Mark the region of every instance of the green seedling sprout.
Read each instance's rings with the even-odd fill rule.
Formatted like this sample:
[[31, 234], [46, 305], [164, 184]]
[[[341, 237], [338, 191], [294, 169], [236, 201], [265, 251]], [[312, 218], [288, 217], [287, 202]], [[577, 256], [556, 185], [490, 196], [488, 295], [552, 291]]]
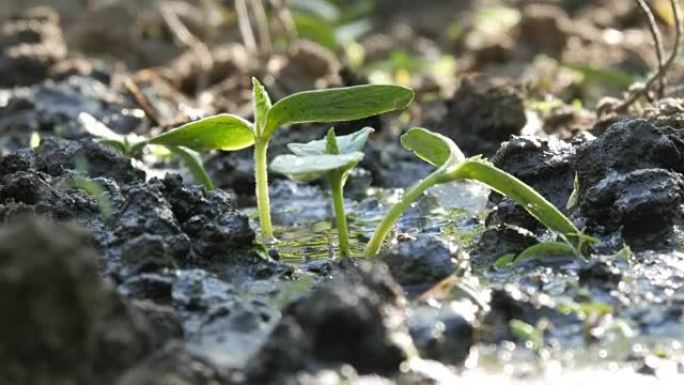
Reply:
[[373, 129], [366, 127], [350, 135], [336, 137], [333, 127], [329, 130], [325, 140], [317, 140], [302, 144], [298, 143], [292, 143], [287, 146], [295, 155], [279, 155], [272, 162], [270, 166], [272, 171], [286, 175], [293, 180], [307, 182], [324, 177], [330, 186], [338, 233], [338, 238], [341, 254], [345, 256], [350, 256], [350, 252], [348, 230], [344, 205], [343, 192], [344, 186], [351, 170], [361, 161], [364, 155], [361, 151]]
[[508, 197], [524, 208], [534, 217], [548, 228], [559, 233], [567, 243], [573, 247], [575, 254], [580, 255], [584, 244], [582, 235], [575, 225], [552, 204], [528, 185], [512, 175], [495, 167], [492, 163], [478, 156], [467, 159], [453, 141], [446, 137], [423, 128], [412, 128], [400, 138], [402, 145], [420, 158], [436, 167], [435, 171], [407, 191], [401, 200], [392, 207], [378, 226], [368, 243], [364, 253], [366, 257], [372, 257], [378, 254], [384, 240], [391, 230], [393, 225], [402, 213], [429, 188], [436, 185], [466, 179], [475, 180]]
[[[143, 150], [143, 148], [151, 144], [148, 140], [141, 136], [133, 134], [124, 135], [116, 133], [87, 113], [81, 113], [78, 118], [83, 124], [87, 132], [94, 136], [96, 141], [101, 144], [112, 148], [127, 156], [134, 157], [138, 156]], [[210, 190], [214, 188], [214, 185], [206, 170], [203, 165], [200, 155], [195, 151], [189, 148], [183, 146], [161, 145], [165, 148], [172, 154], [183, 161], [197, 182], [203, 185]]]
[[256, 194], [262, 237], [266, 242], [273, 239], [268, 191], [267, 152], [270, 138], [278, 127], [302, 123], [351, 121], [405, 108], [413, 100], [414, 94], [412, 90], [404, 87], [389, 85], [365, 85], [316, 91], [305, 91], [288, 96], [272, 104], [266, 91], [256, 78], [252, 78], [253, 85], [254, 123], [233, 115], [221, 114], [192, 122], [151, 139], [147, 143], [176, 147], [180, 146], [199, 152], [214, 150], [234, 151], [254, 146]]

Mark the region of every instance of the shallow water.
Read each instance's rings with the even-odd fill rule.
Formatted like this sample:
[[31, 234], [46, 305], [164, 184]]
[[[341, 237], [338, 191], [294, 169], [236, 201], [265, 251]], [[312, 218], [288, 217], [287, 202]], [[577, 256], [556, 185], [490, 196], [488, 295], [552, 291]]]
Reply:
[[[621, 379], [643, 383], [676, 383], [684, 377], [684, 318], [671, 315], [684, 305], [684, 254], [676, 252], [662, 255], [648, 253], [626, 259], [620, 256], [601, 256], [596, 259], [610, 261], [618, 267], [624, 276], [617, 289], [610, 291], [578, 285], [577, 272], [587, 263], [575, 260], [555, 261], [551, 264], [527, 263], [513, 270], [497, 270], [490, 268], [472, 270], [466, 261], [464, 271], [457, 271], [452, 278], [457, 284], [433, 290], [441, 299], [427, 303], [438, 308], [464, 299], [483, 304], [480, 315], [486, 313], [490, 292], [507, 284], [513, 285], [526, 295], [531, 303], [545, 306], [572, 317], [571, 321], [552, 323], [540, 330], [545, 346], [535, 348], [528, 343], [476, 344], [465, 364], [456, 373], [459, 383], [478, 383], [495, 381], [504, 384], [542, 383], [579, 384], [602, 379]], [[465, 186], [451, 186], [431, 191], [409, 209], [398, 222], [397, 229], [404, 234], [433, 233], [466, 249], [483, 230], [487, 199], [486, 189], [474, 184]], [[308, 221], [291, 226], [277, 226], [278, 252], [282, 260], [296, 264], [336, 257], [336, 231], [329, 210], [322, 209], [329, 204], [324, 194], [315, 194], [316, 200], [308, 192], [307, 203], [299, 207]], [[352, 250], [358, 256], [383, 215], [400, 196], [401, 190], [368, 190], [368, 197], [360, 202], [346, 201]], [[405, 290], [411, 298], [411, 308], [423, 303], [420, 294], [429, 288], [409, 288]], [[309, 289], [310, 280], [288, 292], [294, 296]]]

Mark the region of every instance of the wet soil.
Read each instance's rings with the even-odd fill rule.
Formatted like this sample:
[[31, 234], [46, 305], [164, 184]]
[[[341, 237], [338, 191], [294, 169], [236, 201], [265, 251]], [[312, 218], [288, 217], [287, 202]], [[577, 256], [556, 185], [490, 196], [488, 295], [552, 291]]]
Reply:
[[[208, 44], [213, 66], [205, 69], [195, 51], [180, 47], [158, 10], [146, 2], [122, 0], [78, 10], [69, 2], [53, 2], [53, 8], [29, 8], [41, 1], [25, 0], [12, 5], [12, 16], [0, 15], [0, 306], [0, 384], [206, 385], [323, 384], [583, 383], [603, 379], [677, 384], [684, 374], [684, 254], [681, 249], [684, 212], [684, 102], [675, 94], [620, 115], [601, 116], [594, 105], [602, 96], [620, 96], [616, 85], [585, 69], [582, 82], [567, 64], [603, 64], [607, 67], [643, 76], [654, 62], [644, 21], [631, 1], [565, 1], [546, 6], [530, 2], [490, 7], [470, 0], [456, 13], [448, 1], [432, 1], [430, 7], [379, 0], [370, 31], [358, 42], [370, 61], [387, 57], [398, 48], [431, 62], [442, 56], [454, 56], [455, 68], [446, 75], [399, 66], [389, 74], [417, 90], [417, 100], [406, 112], [338, 125], [338, 134], [369, 125], [377, 130], [345, 189], [354, 255], [360, 254], [375, 225], [406, 188], [432, 170], [399, 146], [398, 134], [409, 126], [426, 126], [453, 138], [468, 155], [483, 154], [497, 166], [531, 185], [596, 240], [586, 261], [571, 255], [544, 255], [507, 268], [494, 266], [498, 258], [556, 238], [514, 202], [475, 183], [454, 183], [431, 189], [403, 214], [378, 259], [339, 258], [328, 190], [323, 183], [297, 184], [271, 174], [272, 213], [279, 244], [262, 245], [254, 207], [252, 156], [249, 151], [204, 154], [204, 161], [218, 188], [210, 191], [196, 184], [183, 165], [150, 147], [132, 158], [98, 142], [91, 125], [100, 123], [118, 134], [150, 136], [180, 123], [219, 111], [251, 117], [249, 74], [261, 77], [275, 100], [297, 90], [364, 83], [378, 74], [349, 64], [328, 48], [309, 41], [297, 42], [298, 49], [256, 54], [241, 43], [236, 25], [208, 17], [194, 1], [178, 11], [188, 30]], [[287, 151], [286, 143], [322, 137], [327, 125], [304, 125], [278, 131], [271, 144], [270, 157]], [[498, 28], [482, 27], [493, 13]], [[96, 35], [108, 38], [94, 45]]]

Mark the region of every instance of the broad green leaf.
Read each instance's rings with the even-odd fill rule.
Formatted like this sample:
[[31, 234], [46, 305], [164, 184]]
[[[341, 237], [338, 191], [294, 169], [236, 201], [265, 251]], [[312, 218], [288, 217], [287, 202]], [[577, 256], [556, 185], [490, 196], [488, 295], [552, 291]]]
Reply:
[[254, 142], [254, 135], [252, 131], [252, 125], [247, 121], [239, 117], [228, 114], [221, 114], [191, 122], [149, 140], [149, 143], [167, 146], [183, 146], [197, 151], [204, 152], [211, 150], [218, 150], [233, 151], [243, 149], [251, 146]]
[[[368, 139], [370, 134], [374, 132], [374, 129], [370, 127], [364, 127], [363, 129], [348, 135], [338, 136], [336, 137], [337, 145], [339, 152], [343, 154], [361, 151], [365, 145]], [[288, 144], [288, 148], [296, 155], [302, 156], [309, 155], [318, 155], [326, 153], [326, 140], [316, 140], [306, 143], [292, 143]]]
[[516, 265], [531, 259], [542, 259], [552, 257], [574, 256], [576, 254], [574, 248], [566, 242], [543, 242], [531, 246], [527, 248], [518, 255], [513, 262]]
[[275, 158], [270, 165], [270, 169], [275, 172], [285, 175], [294, 180], [305, 182], [314, 180], [324, 176], [331, 171], [348, 169], [354, 166], [363, 158], [364, 154], [360, 152], [336, 155], [311, 155], [307, 156], [287, 155], [280, 155]]
[[253, 91], [253, 97], [255, 120], [255, 124], [257, 136], [262, 132], [265, 126], [267, 116], [272, 104], [269, 96], [266, 90], [256, 77], [252, 77]]
[[356, 120], [404, 108], [413, 100], [414, 92], [406, 87], [390, 85], [362, 85], [351, 87], [335, 88], [326, 90], [306, 91], [286, 97], [275, 103], [269, 112], [264, 135], [268, 138], [278, 126], [291, 124], [315, 122], [335, 122]]
[[401, 136], [401, 143], [407, 150], [411, 151], [421, 159], [437, 167], [451, 168], [465, 162], [465, 156], [452, 140], [440, 134], [432, 132], [426, 129], [418, 127], [415, 127], [408, 130], [405, 134]]
[[197, 183], [204, 185], [207, 189], [211, 190], [214, 189], [214, 185], [206, 170], [203, 165], [201, 157], [197, 152], [187, 148], [179, 146], [166, 146], [172, 153], [182, 159], [182, 160], [191, 172]]

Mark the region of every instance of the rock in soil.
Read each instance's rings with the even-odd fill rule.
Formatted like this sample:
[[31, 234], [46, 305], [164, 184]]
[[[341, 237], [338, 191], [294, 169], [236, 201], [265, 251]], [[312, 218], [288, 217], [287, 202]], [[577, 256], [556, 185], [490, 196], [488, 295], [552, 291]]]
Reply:
[[457, 259], [461, 259], [464, 254], [459, 255], [457, 246], [430, 234], [420, 234], [414, 239], [407, 239], [402, 241], [381, 253], [380, 257], [382, 261], [386, 263], [395, 280], [402, 285], [412, 285], [435, 284], [453, 273]]
[[309, 295], [289, 305], [283, 312], [283, 316], [263, 348], [249, 363], [247, 383], [276, 384], [280, 378], [299, 371], [314, 372], [320, 369], [345, 363], [351, 365], [360, 373], [397, 373], [401, 362], [407, 358], [408, 351], [412, 348], [404, 310], [405, 302], [401, 289], [392, 279], [388, 268], [384, 264], [364, 262], [322, 284]]
[[589, 189], [611, 174], [624, 174], [635, 170], [656, 168], [669, 169], [677, 169], [681, 161], [681, 154], [676, 144], [667, 136], [646, 120], [637, 120], [627, 119], [611, 125], [604, 134], [595, 140], [586, 143], [577, 149], [576, 169], [578, 176], [580, 200], [584, 198]]
[[420, 306], [413, 309], [410, 321], [410, 330], [412, 338], [422, 357], [436, 360], [453, 365], [462, 363], [469, 355], [471, 346], [475, 343], [475, 335], [476, 331], [474, 326], [475, 312], [456, 302], [443, 304], [438, 308], [427, 306]]
[[663, 169], [642, 169], [623, 174], [615, 174], [608, 176], [592, 187], [588, 189], [580, 203], [580, 213], [589, 220], [589, 226], [601, 226], [610, 231], [621, 231], [626, 243], [639, 250], [643, 249], [674, 246], [673, 225], [680, 225], [684, 216], [684, 179], [681, 174]]
[[0, 71], [3, 75], [0, 79], [0, 88], [5, 88], [30, 85], [43, 80], [48, 77], [53, 66], [66, 57], [67, 50], [59, 24], [59, 15], [49, 8], [37, 7], [28, 10], [23, 14], [12, 17], [1, 26], [0, 33]]
[[450, 103], [449, 110], [442, 127], [439, 130], [454, 140], [465, 153], [469, 155], [483, 154], [487, 156], [493, 155], [501, 142], [508, 140], [513, 135], [518, 135], [527, 122], [525, 111], [523, 95], [517, 87], [509, 82], [501, 80], [480, 78], [465, 78]]
[[122, 133], [141, 132], [147, 130], [149, 123], [141, 110], [129, 107], [131, 103], [122, 95], [112, 90], [109, 86], [94, 78], [74, 75], [61, 80], [49, 79], [27, 88], [18, 88], [0, 92], [8, 99], [4, 105], [0, 104], [0, 131], [3, 135], [4, 151], [28, 147], [31, 136], [34, 132], [42, 136], [54, 135], [72, 139], [90, 137], [85, 125], [80, 118], [81, 114], [87, 114], [116, 132]]
[[0, 320], [0, 340], [4, 341], [0, 354], [0, 382], [7, 384], [54, 384], [89, 383], [110, 384], [125, 369], [132, 366], [150, 351], [147, 324], [142, 317], [132, 312], [128, 305], [122, 302], [109, 284], [100, 278], [97, 253], [91, 246], [94, 242], [87, 233], [74, 225], [50, 223], [40, 219], [31, 218], [16, 222], [11, 226], [0, 229], [0, 302], [6, 310]]

